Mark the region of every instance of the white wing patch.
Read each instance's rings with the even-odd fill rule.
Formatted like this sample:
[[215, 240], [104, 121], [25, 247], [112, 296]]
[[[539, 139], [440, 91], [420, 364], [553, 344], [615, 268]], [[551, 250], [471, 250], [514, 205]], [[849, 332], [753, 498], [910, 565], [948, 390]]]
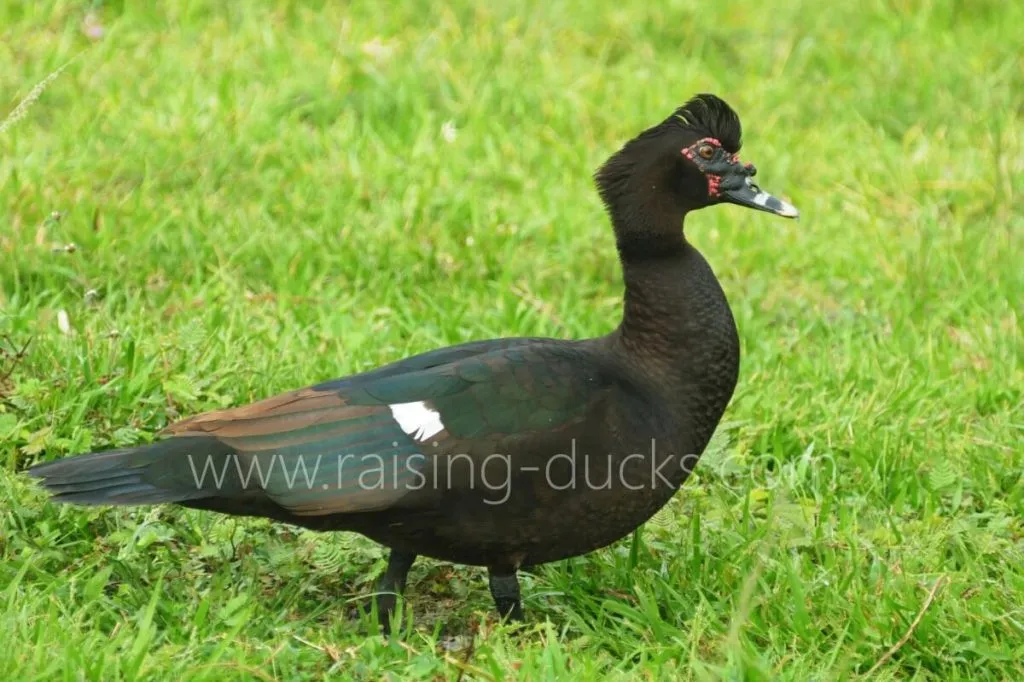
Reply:
[[437, 411], [430, 408], [422, 401], [393, 404], [388, 405], [394, 418], [404, 432], [418, 442], [422, 442], [434, 436], [445, 428], [441, 420], [441, 415]]

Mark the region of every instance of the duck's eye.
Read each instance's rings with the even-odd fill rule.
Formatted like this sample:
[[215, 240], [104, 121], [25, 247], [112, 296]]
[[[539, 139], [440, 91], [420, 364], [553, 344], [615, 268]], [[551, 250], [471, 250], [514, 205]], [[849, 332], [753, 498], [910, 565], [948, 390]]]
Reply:
[[712, 158], [714, 154], [714, 148], [710, 145], [705, 144], [700, 147], [698, 151], [699, 155], [703, 158], [707, 160]]

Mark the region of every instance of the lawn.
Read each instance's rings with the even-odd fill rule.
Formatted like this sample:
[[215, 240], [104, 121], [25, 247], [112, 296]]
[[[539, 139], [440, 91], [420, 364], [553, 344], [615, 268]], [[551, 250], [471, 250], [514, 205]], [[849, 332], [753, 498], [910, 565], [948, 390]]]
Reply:
[[[0, 136], [0, 680], [573, 679], [1024, 679], [1024, 32], [1024, 4], [997, 0], [874, 0], [829, 8], [812, 2], [509, 2], [64, 2], [0, 3], [0, 121], [61, 67], [42, 94]], [[483, 570], [423, 560], [414, 567], [407, 590], [411, 627], [390, 642], [372, 633], [351, 607], [383, 569], [385, 554], [368, 540], [166, 507], [126, 509], [55, 507], [20, 471], [35, 462], [150, 439], [170, 421], [207, 409], [236, 405], [463, 340], [522, 335], [581, 337], [603, 333], [619, 322], [622, 283], [612, 237], [590, 175], [619, 145], [697, 92], [715, 92], [737, 109], [745, 125], [744, 159], [759, 166], [758, 180], [802, 209], [798, 223], [730, 206], [704, 210], [687, 220], [687, 234], [714, 267], [732, 304], [744, 348], [739, 387], [707, 454], [682, 492], [632, 540], [523, 576], [527, 629], [517, 633], [495, 622]]]

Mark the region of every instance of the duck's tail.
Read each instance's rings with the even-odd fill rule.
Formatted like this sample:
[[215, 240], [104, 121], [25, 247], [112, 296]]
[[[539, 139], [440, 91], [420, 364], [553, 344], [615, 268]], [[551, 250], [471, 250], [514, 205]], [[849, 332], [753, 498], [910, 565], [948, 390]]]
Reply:
[[[85, 505], [144, 505], [182, 502], [213, 496], [220, 492], [210, 482], [190, 474], [188, 466], [182, 466], [183, 460], [191, 455], [210, 463], [225, 458], [235, 451], [213, 437], [171, 438], [148, 445], [85, 454], [33, 466], [27, 473], [39, 480], [57, 502]], [[200, 467], [205, 475], [206, 468]]]

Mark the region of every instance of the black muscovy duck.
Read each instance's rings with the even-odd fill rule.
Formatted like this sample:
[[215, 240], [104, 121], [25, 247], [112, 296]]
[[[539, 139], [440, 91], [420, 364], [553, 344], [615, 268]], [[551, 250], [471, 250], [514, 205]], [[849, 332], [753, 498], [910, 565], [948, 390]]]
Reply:
[[754, 185], [755, 168], [738, 160], [742, 125], [733, 110], [717, 96], [700, 94], [625, 145], [594, 176], [615, 233], [625, 281], [624, 314], [620, 325], [604, 337], [575, 341], [540, 338], [510, 338], [467, 343], [411, 357], [373, 371], [331, 381], [241, 407], [198, 415], [168, 427], [169, 438], [147, 445], [82, 455], [30, 468], [58, 502], [95, 505], [140, 505], [169, 503], [235, 515], [264, 517], [321, 531], [356, 531], [392, 549], [376, 604], [384, 629], [417, 555], [488, 568], [491, 592], [500, 615], [522, 619], [517, 569], [591, 552], [626, 536], [657, 512], [683, 483], [709, 441], [733, 393], [739, 369], [739, 343], [733, 317], [717, 279], [701, 254], [685, 239], [682, 228], [687, 212], [725, 202], [796, 218], [797, 209]]

